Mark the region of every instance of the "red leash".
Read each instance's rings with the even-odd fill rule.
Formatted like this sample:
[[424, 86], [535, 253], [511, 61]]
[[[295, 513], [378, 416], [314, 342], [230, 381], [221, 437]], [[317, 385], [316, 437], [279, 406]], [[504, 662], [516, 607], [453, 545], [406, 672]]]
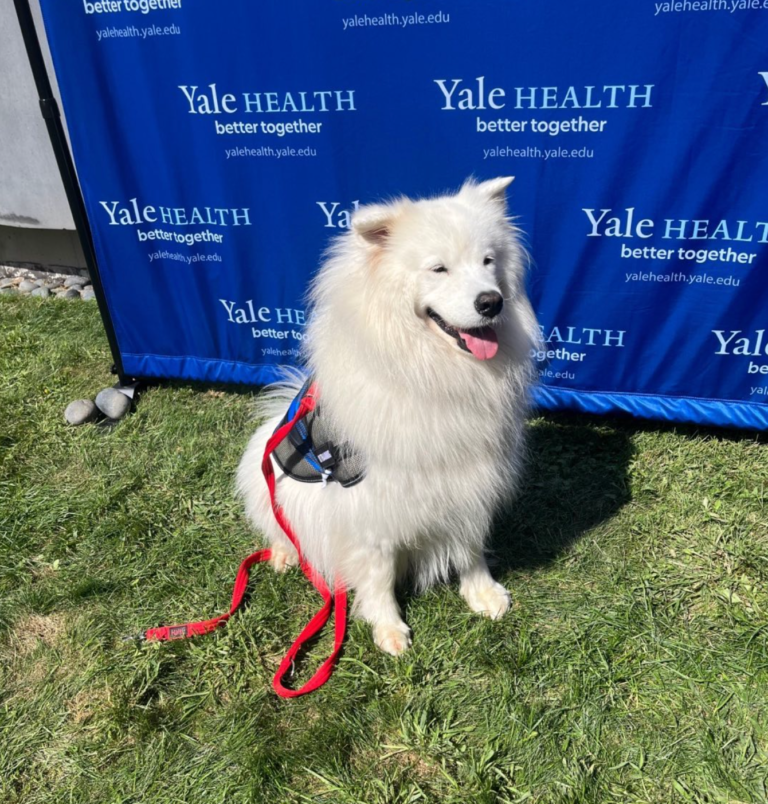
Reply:
[[[273, 679], [273, 688], [278, 695], [285, 698], [296, 697], [316, 690], [328, 680], [343, 642], [346, 628], [347, 602], [346, 589], [337, 581], [332, 595], [325, 581], [303, 557], [298, 540], [275, 497], [275, 476], [270, 455], [288, 434], [295, 423], [315, 408], [317, 387], [313, 384], [301, 401], [295, 416], [278, 429], [267, 442], [262, 463], [262, 469], [269, 491], [273, 512], [279, 524], [297, 551], [302, 571], [323, 598], [323, 605], [298, 636], [281, 663]], [[195, 636], [209, 633], [228, 620], [241, 604], [247, 587], [250, 569], [254, 564], [266, 561], [271, 557], [271, 549], [261, 549], [248, 556], [239, 567], [234, 586], [231, 605], [228, 612], [212, 619], [179, 625], [150, 628], [139, 638], [147, 640], [165, 641]], [[284, 686], [283, 680], [300, 648], [324, 627], [334, 611], [334, 648], [330, 655], [322, 664], [308, 682], [298, 689], [290, 689]]]

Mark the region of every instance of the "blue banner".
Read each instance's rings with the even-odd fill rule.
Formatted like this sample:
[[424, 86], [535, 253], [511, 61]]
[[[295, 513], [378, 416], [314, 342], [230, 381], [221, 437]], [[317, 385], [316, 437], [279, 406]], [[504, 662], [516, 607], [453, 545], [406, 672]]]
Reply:
[[694, 0], [572, 3], [568, 0], [284, 0], [280, 2], [164, 0], [42, 0], [43, 14], [110, 311], [126, 374], [141, 377], [168, 377], [258, 384], [273, 380], [276, 365], [295, 361], [305, 330], [304, 292], [330, 237], [346, 229], [356, 206], [396, 195], [429, 195], [460, 186], [466, 177], [516, 176], [509, 198], [532, 253], [529, 288], [545, 344], [535, 355], [542, 384], [537, 400], [546, 407], [768, 429], [768, 251], [768, 0]]

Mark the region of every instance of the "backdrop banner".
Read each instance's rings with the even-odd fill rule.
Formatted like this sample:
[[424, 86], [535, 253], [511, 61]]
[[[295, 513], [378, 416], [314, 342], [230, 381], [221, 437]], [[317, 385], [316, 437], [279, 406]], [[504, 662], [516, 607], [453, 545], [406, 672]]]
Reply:
[[542, 384], [536, 398], [545, 407], [764, 429], [768, 420], [768, 0], [594, 0], [587, 4], [563, 0], [227, 0], [42, 0], [44, 18], [109, 307], [127, 375], [260, 384], [274, 379], [277, 364], [294, 362], [304, 334], [306, 286], [330, 237], [346, 229], [356, 206], [396, 195], [430, 195], [460, 186], [466, 177], [517, 176], [509, 197], [532, 254], [529, 288], [545, 345], [535, 356]]

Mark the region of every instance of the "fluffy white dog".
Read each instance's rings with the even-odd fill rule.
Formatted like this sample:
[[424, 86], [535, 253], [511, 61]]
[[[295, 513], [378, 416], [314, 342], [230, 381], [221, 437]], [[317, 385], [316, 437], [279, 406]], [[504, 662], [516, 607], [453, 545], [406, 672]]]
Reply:
[[[406, 199], [360, 207], [352, 218], [351, 229], [336, 239], [311, 288], [311, 310], [304, 356], [307, 371], [317, 384], [322, 425], [364, 463], [364, 479], [352, 486], [299, 482], [277, 470], [277, 499], [297, 535], [305, 557], [331, 584], [336, 577], [355, 592], [355, 612], [372, 624], [376, 645], [397, 656], [410, 645], [410, 630], [402, 618], [394, 593], [396, 581], [409, 573], [419, 589], [457, 572], [461, 593], [472, 610], [497, 619], [509, 608], [509, 593], [490, 576], [483, 550], [496, 509], [513, 491], [520, 474], [528, 391], [532, 376], [530, 349], [537, 336], [536, 321], [524, 289], [524, 253], [507, 212], [505, 192], [513, 178], [499, 178], [480, 183], [470, 180], [456, 194], [417, 201]], [[268, 392], [260, 406], [267, 419], [252, 437], [239, 467], [237, 481], [250, 520], [272, 544], [272, 566], [279, 572], [298, 561], [295, 551], [275, 520], [260, 467], [266, 442], [279, 424], [302, 382], [295, 378]]]

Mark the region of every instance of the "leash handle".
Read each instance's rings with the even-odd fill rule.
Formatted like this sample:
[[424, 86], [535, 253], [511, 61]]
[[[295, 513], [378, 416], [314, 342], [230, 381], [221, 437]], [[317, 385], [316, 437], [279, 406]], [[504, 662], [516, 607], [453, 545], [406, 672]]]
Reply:
[[157, 627], [148, 629], [138, 638], [149, 641], [169, 641], [207, 634], [214, 630], [228, 620], [231, 616], [240, 606], [245, 595], [249, 577], [250, 569], [254, 564], [269, 560], [271, 553], [271, 549], [261, 549], [248, 556], [241, 564], [238, 570], [233, 590], [231, 605], [228, 612], [212, 619], [177, 625]]
[[[302, 571], [323, 598], [323, 604], [294, 641], [281, 663], [273, 679], [273, 688], [280, 697], [288, 698], [297, 697], [316, 690], [326, 682], [331, 675], [345, 636], [347, 612], [347, 597], [345, 588], [337, 581], [332, 595], [323, 578], [303, 557], [299, 542], [276, 498], [276, 482], [271, 457], [272, 452], [285, 438], [296, 423], [316, 407], [316, 385], [312, 384], [302, 399], [294, 416], [276, 431], [267, 442], [262, 463], [262, 471], [267, 484], [273, 512], [282, 529], [297, 551]], [[169, 641], [207, 634], [226, 622], [241, 605], [246, 591], [251, 567], [255, 564], [267, 561], [272, 556], [269, 548], [256, 551], [243, 560], [236, 576], [230, 608], [228, 612], [212, 619], [171, 626], [162, 626], [149, 629], [138, 638], [150, 641]], [[283, 680], [290, 669], [297, 654], [305, 643], [321, 630], [334, 613], [334, 647], [332, 652], [308, 681], [299, 689], [290, 689], [283, 684]]]

